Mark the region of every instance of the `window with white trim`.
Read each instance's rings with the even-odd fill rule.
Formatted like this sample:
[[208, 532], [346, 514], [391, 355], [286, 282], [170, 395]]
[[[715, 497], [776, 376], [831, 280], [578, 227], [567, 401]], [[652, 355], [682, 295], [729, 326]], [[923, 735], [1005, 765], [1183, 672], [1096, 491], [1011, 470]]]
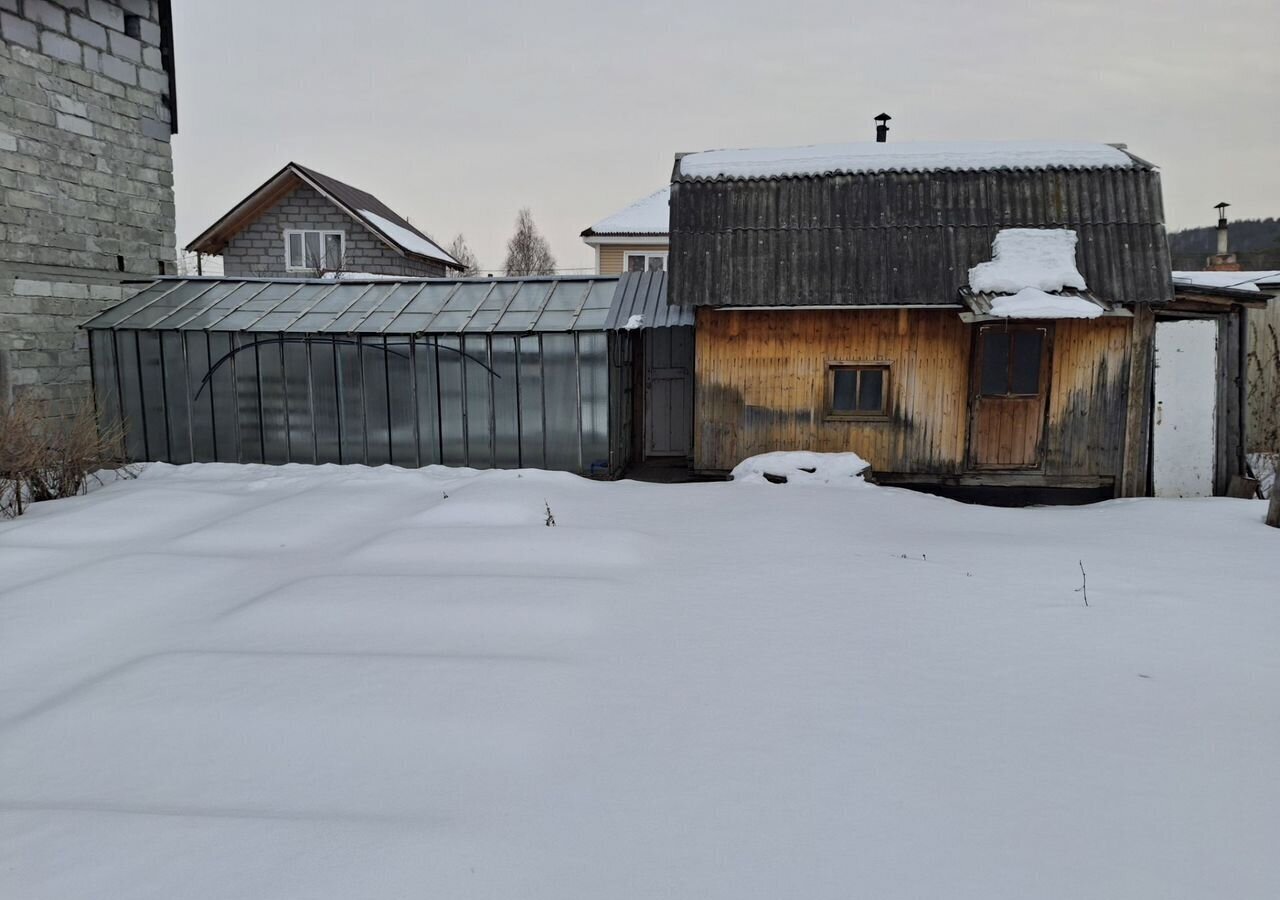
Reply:
[[665, 271], [668, 253], [664, 252], [649, 253], [643, 252], [626, 252], [624, 262], [624, 272], [641, 272], [645, 271], [656, 272]]
[[341, 231], [311, 230], [288, 230], [284, 231], [286, 254], [286, 269], [290, 271], [329, 271], [341, 269], [345, 254], [345, 233]]

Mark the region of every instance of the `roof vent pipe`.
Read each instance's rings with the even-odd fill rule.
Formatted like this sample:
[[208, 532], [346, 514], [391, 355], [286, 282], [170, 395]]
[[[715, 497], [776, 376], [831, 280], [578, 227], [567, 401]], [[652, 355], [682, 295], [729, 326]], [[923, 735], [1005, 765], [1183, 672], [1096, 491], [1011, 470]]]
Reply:
[[891, 118], [887, 113], [881, 113], [874, 118], [877, 123], [876, 130], [876, 142], [883, 143], [887, 141], [887, 135], [889, 130], [888, 123]]
[[1221, 202], [1215, 206], [1219, 216], [1217, 226], [1217, 255], [1222, 256], [1226, 256], [1229, 252], [1228, 229], [1227, 221], [1225, 211], [1230, 204], [1225, 202]]

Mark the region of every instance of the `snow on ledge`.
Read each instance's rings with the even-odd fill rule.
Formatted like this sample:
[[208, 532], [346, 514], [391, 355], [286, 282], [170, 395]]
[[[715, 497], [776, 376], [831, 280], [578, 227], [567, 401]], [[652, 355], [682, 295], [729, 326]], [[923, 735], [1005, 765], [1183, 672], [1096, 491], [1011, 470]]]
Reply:
[[1050, 294], [1036, 288], [1027, 287], [1013, 295], [998, 296], [991, 301], [990, 316], [1002, 318], [1041, 319], [1092, 319], [1102, 315], [1104, 309], [1084, 298], [1073, 295], [1060, 295]]
[[1015, 294], [1025, 288], [1035, 288], [1041, 291], [1059, 291], [1065, 288], [1085, 290], [1087, 286], [1084, 278], [1076, 267], [1075, 254], [1077, 235], [1072, 229], [1013, 228], [1000, 230], [993, 241], [993, 259], [976, 265], [969, 270], [969, 285], [972, 290], [982, 293]]
[[738, 464], [731, 472], [731, 478], [734, 482], [759, 484], [778, 483], [780, 479], [789, 484], [830, 484], [842, 486], [865, 486], [862, 475], [871, 465], [854, 453], [820, 453], [804, 451], [777, 451], [749, 457]]
[[688, 154], [681, 159], [680, 171], [683, 176], [702, 178], [758, 178], [904, 170], [967, 170], [1061, 168], [1128, 168], [1136, 165], [1135, 160], [1122, 150], [1108, 144], [1088, 142], [1009, 141], [958, 141], [954, 142], [848, 143], [791, 147], [712, 150]]

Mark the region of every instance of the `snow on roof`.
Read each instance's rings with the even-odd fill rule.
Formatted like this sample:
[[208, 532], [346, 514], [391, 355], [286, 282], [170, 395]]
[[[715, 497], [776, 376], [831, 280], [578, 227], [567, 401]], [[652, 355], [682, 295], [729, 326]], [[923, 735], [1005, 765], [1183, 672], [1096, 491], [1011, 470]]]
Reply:
[[1139, 164], [1129, 154], [1109, 144], [1086, 142], [1051, 142], [1029, 141], [994, 142], [973, 141], [965, 142], [852, 143], [770, 148], [712, 150], [686, 155], [680, 160], [680, 174], [697, 178], [753, 178], [903, 170], [931, 170], [940, 169], [973, 170], [1027, 168], [1128, 168]]
[[1077, 237], [1072, 229], [1000, 229], [993, 242], [993, 259], [976, 265], [969, 270], [969, 286], [976, 292], [1014, 294], [1028, 287], [1044, 291], [1059, 291], [1065, 288], [1087, 289], [1086, 281], [1076, 267], [1075, 253]]
[[1103, 314], [1103, 308], [1083, 297], [1067, 294], [1051, 294], [1036, 288], [1026, 287], [1011, 296], [1007, 295], [997, 297], [992, 300], [989, 315], [1001, 318], [1035, 319], [1096, 318]]
[[584, 234], [667, 234], [669, 230], [669, 212], [670, 186], [668, 185], [648, 196], [631, 204], [625, 208], [608, 216], [592, 225]]
[[437, 259], [461, 266], [449, 253], [427, 238], [386, 218], [371, 211], [362, 209], [358, 213], [389, 239], [407, 252]]
[[1175, 285], [1179, 283], [1202, 287], [1235, 288], [1233, 289], [1259, 291], [1259, 285], [1270, 287], [1280, 287], [1280, 270], [1273, 271], [1174, 271], [1172, 274]]

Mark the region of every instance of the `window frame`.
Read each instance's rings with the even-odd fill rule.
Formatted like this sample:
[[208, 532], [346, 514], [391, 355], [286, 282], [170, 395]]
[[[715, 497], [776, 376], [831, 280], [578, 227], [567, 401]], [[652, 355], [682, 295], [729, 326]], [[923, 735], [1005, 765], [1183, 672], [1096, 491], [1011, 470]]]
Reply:
[[[345, 260], [347, 235], [345, 230], [333, 229], [299, 228], [284, 229], [285, 269], [289, 272], [310, 272], [315, 271], [316, 267], [305, 264], [306, 244], [305, 235], [309, 233], [317, 233], [320, 237], [320, 245], [322, 254], [324, 253], [328, 236], [335, 235], [339, 236], [339, 256], [341, 260]], [[304, 259], [302, 265], [294, 264], [290, 248], [291, 235], [302, 235], [302, 250]], [[325, 260], [321, 259], [320, 271], [331, 271], [336, 268], [325, 264]]]
[[[1046, 381], [1050, 350], [1051, 330], [1047, 325], [1011, 324], [1005, 322], [1003, 328], [988, 326], [979, 329], [978, 336], [978, 375], [976, 397], [991, 400], [1025, 400], [1039, 397], [1047, 391]], [[1036, 371], [1037, 391], [1030, 393], [1013, 392], [1015, 380], [1014, 375], [1015, 355], [1014, 350], [1015, 334], [1037, 333], [1040, 338]], [[986, 363], [986, 338], [992, 334], [998, 334], [1005, 338], [1007, 345], [1005, 365], [1005, 384], [1007, 389], [1005, 393], [988, 393], [984, 391], [982, 369]]]
[[631, 273], [630, 260], [633, 257], [645, 257], [645, 265], [641, 272], [649, 272], [649, 259], [654, 258], [661, 258], [663, 262], [663, 273], [667, 272], [668, 268], [668, 263], [669, 251], [665, 250], [661, 251], [624, 251], [622, 270], [623, 274]]
[[[824, 417], [826, 421], [861, 421], [868, 422], [890, 420], [890, 393], [892, 374], [892, 363], [886, 360], [859, 360], [855, 361], [829, 360], [825, 366]], [[878, 371], [882, 374], [881, 389], [881, 404], [879, 410], [836, 410], [834, 406], [836, 372], [848, 370], [859, 371]], [[861, 379], [859, 374], [855, 388], [855, 399], [860, 391]]]

